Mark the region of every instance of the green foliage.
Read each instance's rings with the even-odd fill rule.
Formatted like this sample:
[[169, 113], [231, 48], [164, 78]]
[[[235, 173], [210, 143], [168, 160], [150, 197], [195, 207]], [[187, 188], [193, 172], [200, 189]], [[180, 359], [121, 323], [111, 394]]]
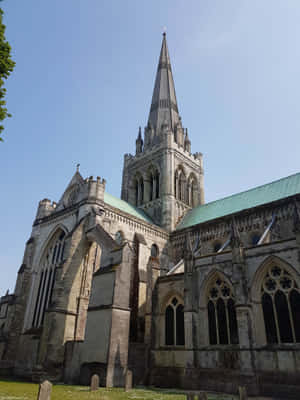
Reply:
[[[121, 388], [101, 388], [94, 392], [90, 392], [89, 387], [85, 386], [80, 386], [60, 385], [53, 385], [51, 400], [138, 400], [186, 400], [186, 396], [183, 391], [171, 389], [147, 388], [135, 388], [127, 392], [126, 392]], [[0, 383], [0, 400], [37, 400], [38, 384], [10, 380], [1, 378]], [[232, 395], [212, 394], [208, 393], [208, 400], [233, 400], [238, 398]]]
[[[7, 79], [11, 72], [13, 71], [15, 64], [11, 57], [11, 46], [7, 41], [5, 37], [5, 26], [3, 23], [3, 11], [0, 7], [0, 136], [3, 131], [4, 127], [1, 123], [5, 118], [12, 116], [8, 112], [6, 105], [5, 94], [6, 96], [6, 90], [4, 87], [4, 80]], [[0, 141], [4, 140], [0, 137]]]
[[[94, 392], [90, 392], [89, 387], [83, 386], [53, 385], [51, 400], [134, 400], [185, 400], [186, 396], [175, 391], [160, 390], [134, 389], [126, 392], [121, 388], [101, 388]], [[0, 400], [37, 400], [38, 384], [14, 381], [6, 381], [2, 379], [0, 382]]]

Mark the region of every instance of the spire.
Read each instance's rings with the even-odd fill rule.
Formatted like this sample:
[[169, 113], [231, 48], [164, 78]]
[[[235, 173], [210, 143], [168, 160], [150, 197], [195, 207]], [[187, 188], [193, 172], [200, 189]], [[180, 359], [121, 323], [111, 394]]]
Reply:
[[153, 126], [156, 131], [160, 129], [162, 124], [167, 124], [172, 130], [179, 121], [179, 117], [176, 96], [170, 61], [166, 38], [166, 34], [164, 31], [163, 36], [162, 45], [159, 59], [151, 105], [148, 122]]

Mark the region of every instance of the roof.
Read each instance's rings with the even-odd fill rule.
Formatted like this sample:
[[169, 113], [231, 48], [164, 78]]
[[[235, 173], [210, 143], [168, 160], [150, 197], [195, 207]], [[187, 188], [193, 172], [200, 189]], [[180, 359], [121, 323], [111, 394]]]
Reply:
[[169, 127], [174, 129], [175, 125], [179, 122], [179, 118], [177, 102], [173, 77], [171, 68], [171, 64], [166, 39], [166, 35], [164, 32], [163, 36], [162, 45], [159, 60], [154, 87], [151, 105], [148, 122], [152, 125], [154, 129], [160, 129], [163, 124], [167, 124]]
[[265, 204], [289, 197], [300, 193], [300, 173], [295, 174], [255, 188], [218, 200], [205, 204], [199, 206], [189, 211], [175, 229], [177, 230], [185, 228], [212, 220]]
[[154, 224], [154, 222], [141, 210], [131, 205], [125, 201], [118, 198], [106, 192], [104, 192], [104, 202], [111, 206], [129, 214], [133, 216], [143, 220], [149, 223]]

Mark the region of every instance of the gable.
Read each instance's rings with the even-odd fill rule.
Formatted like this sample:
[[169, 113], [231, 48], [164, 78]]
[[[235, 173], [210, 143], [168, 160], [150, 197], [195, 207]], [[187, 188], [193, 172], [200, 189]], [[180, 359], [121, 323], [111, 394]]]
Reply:
[[76, 202], [77, 199], [82, 187], [84, 183], [84, 180], [81, 175], [78, 171], [76, 171], [63, 194], [58, 203], [57, 208], [56, 206], [56, 211], [68, 206]]

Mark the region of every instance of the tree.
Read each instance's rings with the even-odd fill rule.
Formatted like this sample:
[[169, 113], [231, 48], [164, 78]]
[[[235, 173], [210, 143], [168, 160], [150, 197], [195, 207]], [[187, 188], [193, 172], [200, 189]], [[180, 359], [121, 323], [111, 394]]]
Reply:
[[[4, 87], [4, 80], [7, 79], [11, 72], [13, 71], [15, 64], [11, 57], [11, 47], [5, 37], [5, 26], [3, 23], [3, 11], [0, 7], [0, 135], [1, 135], [5, 127], [1, 123], [5, 118], [12, 116], [8, 112], [6, 106], [6, 102], [5, 98], [6, 90]], [[0, 141], [4, 140], [0, 136]]]

